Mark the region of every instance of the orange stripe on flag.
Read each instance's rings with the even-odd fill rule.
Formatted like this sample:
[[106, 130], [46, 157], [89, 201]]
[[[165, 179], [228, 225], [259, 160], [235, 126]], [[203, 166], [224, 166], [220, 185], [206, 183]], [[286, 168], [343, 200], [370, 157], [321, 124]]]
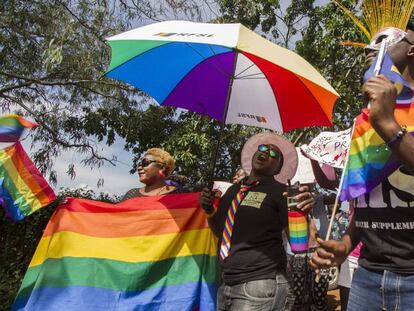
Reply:
[[[111, 237], [121, 237], [147, 235], [156, 235], [172, 233], [177, 233], [188, 230], [192, 230], [208, 228], [208, 226], [204, 212], [199, 208], [190, 208], [166, 210], [156, 210], [152, 211], [146, 210], [138, 210], [120, 213], [81, 213], [73, 212], [64, 208], [60, 208], [55, 214], [51, 222], [56, 224], [53, 226], [48, 226], [45, 231], [43, 237], [50, 236], [54, 233], [64, 231], [73, 232], [89, 236], [110, 238]], [[157, 223], [157, 226], [144, 225]], [[137, 227], [137, 223], [142, 224]]]

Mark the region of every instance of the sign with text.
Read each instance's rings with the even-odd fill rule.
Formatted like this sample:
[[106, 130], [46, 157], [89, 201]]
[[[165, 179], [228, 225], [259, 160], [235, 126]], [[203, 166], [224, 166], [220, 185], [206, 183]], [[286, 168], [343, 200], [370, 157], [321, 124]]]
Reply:
[[345, 163], [346, 156], [348, 151], [350, 142], [351, 128], [343, 131], [337, 132], [322, 132], [309, 143], [309, 145], [302, 145], [301, 149], [309, 158], [328, 165], [338, 168], [343, 168]]

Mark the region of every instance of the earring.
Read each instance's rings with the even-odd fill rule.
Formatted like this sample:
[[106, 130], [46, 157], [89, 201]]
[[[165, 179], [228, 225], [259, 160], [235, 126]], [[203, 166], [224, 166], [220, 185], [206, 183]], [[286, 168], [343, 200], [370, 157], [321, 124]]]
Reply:
[[158, 173], [159, 176], [165, 178], [165, 175], [163, 170], [159, 170]]

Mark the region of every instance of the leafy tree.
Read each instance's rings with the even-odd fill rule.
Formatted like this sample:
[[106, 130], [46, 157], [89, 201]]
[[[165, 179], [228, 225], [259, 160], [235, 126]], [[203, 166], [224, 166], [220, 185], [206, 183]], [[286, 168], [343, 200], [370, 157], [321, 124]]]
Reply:
[[90, 111], [115, 108], [126, 114], [135, 111], [145, 104], [146, 98], [136, 96], [139, 92], [132, 88], [102, 77], [109, 60], [109, 51], [104, 38], [125, 29], [127, 25], [125, 17], [118, 13], [116, 5], [105, 1], [92, 1], [82, 0], [74, 2], [70, 1], [27, 1], [11, 0], [1, 2], [0, 29], [0, 61], [2, 65], [0, 72], [0, 106], [3, 111], [13, 110], [34, 117], [41, 125], [33, 136], [33, 141], [40, 146], [33, 157], [43, 173], [48, 172], [52, 181], [57, 179], [53, 167], [53, 160], [63, 152], [71, 148], [85, 154], [84, 164], [99, 165], [104, 161], [113, 162], [99, 154], [96, 143], [103, 141], [110, 146], [113, 142], [114, 133], [109, 126], [97, 124], [83, 124]]
[[[363, 50], [360, 48], [345, 46], [341, 43], [348, 41], [363, 42], [365, 41], [357, 28], [341, 9], [331, 2], [324, 6], [316, 7], [309, 15], [309, 24], [305, 31], [302, 32], [302, 40], [298, 41], [296, 46], [297, 52], [314, 65], [333, 86], [341, 96], [335, 105], [334, 116], [334, 128], [341, 129], [351, 126], [353, 118], [358, 114], [361, 108], [361, 94], [360, 89], [362, 85], [364, 54]], [[355, 7], [354, 1], [341, 1], [351, 9]]]

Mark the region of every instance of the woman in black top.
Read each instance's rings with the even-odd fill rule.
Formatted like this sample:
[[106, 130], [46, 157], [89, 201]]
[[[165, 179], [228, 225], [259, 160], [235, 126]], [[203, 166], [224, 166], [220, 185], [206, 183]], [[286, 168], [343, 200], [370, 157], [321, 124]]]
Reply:
[[143, 157], [138, 164], [137, 170], [140, 182], [146, 186], [139, 188], [134, 188], [128, 191], [123, 197], [121, 201], [137, 197], [148, 196], [156, 196], [174, 193], [177, 191], [177, 187], [167, 183], [167, 179], [171, 174], [175, 166], [175, 161], [171, 155], [165, 150], [158, 148], [152, 148], [147, 150]]

